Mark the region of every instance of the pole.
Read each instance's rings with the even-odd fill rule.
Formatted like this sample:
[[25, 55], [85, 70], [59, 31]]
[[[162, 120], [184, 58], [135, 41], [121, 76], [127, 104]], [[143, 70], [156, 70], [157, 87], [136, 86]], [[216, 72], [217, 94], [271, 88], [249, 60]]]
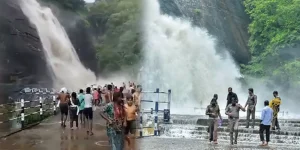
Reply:
[[21, 129], [24, 129], [25, 125], [25, 115], [24, 112], [25, 114], [24, 102], [25, 104], [24, 99], [21, 99]]
[[143, 117], [143, 112], [141, 112], [140, 115], [140, 137], [144, 136], [143, 135], [143, 119], [142, 115]]
[[172, 97], [172, 93], [170, 88], [168, 91], [168, 107], [167, 105], [168, 112], [168, 116], [167, 120], [168, 118], [168, 122], [169, 124], [171, 119], [170, 116], [170, 109]]
[[169, 89], [168, 92], [168, 104], [167, 109], [171, 110], [170, 109], [171, 97], [171, 89]]
[[53, 112], [55, 116], [56, 114], [56, 98], [57, 97], [53, 96]]
[[42, 97], [39, 97], [40, 109], [40, 120], [42, 120], [43, 109], [42, 108]]
[[157, 88], [156, 91], [157, 95], [157, 99], [155, 103], [155, 115], [154, 122], [155, 120], [154, 125], [154, 135], [157, 136], [158, 136], [158, 111], [159, 107], [158, 109], [159, 105], [158, 106], [159, 98], [159, 88]]

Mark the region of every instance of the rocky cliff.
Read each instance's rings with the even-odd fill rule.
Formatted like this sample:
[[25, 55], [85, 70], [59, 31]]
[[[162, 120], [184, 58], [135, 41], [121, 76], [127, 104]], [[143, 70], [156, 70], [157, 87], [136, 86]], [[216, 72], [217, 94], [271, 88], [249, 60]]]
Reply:
[[247, 44], [249, 37], [247, 28], [250, 21], [249, 16], [245, 13], [243, 4], [243, 0], [160, 0], [161, 6], [161, 10], [165, 13], [173, 16], [182, 17], [191, 21], [195, 25], [206, 28], [210, 34], [218, 39], [218, 45], [225, 48], [230, 51], [232, 55], [238, 63], [247, 63], [250, 59], [250, 55]]
[[[49, 70], [47, 69], [47, 65], [40, 40], [35, 28], [31, 25], [19, 7], [17, 0], [0, 0], [0, 98], [0, 102], [6, 99], [10, 94], [20, 90], [25, 87], [51, 87], [51, 80]], [[67, 26], [66, 30], [69, 34], [70, 39], [78, 53], [81, 60], [87, 67], [95, 71], [96, 69], [96, 60], [93, 45], [91, 42], [88, 31], [82, 22], [76, 23], [72, 26], [69, 25], [65, 17], [58, 17], [63, 25]], [[74, 19], [69, 17], [69, 20]]]
[[1, 45], [0, 50], [1, 54], [0, 60], [1, 64], [0, 69], [0, 79], [1, 87], [0, 85], [1, 96], [7, 98], [7, 94], [12, 92], [20, 86], [28, 84], [36, 84], [40, 81], [49, 81], [48, 71], [45, 60], [43, 56], [42, 47], [38, 35], [36, 31], [30, 24], [25, 17], [19, 7], [16, 0], [0, 0], [0, 40]]

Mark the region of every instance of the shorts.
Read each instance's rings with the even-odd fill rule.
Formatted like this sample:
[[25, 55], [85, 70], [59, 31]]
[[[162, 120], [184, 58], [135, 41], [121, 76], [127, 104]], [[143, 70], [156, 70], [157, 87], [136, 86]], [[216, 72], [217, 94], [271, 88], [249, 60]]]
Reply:
[[68, 110], [69, 112], [68, 108], [68, 104], [66, 103], [60, 103], [59, 107], [60, 107], [61, 114], [68, 115]]
[[92, 118], [93, 120], [93, 108], [91, 107], [89, 108], [84, 108], [83, 112], [86, 118], [91, 120]]
[[79, 110], [79, 114], [83, 114], [83, 111], [85, 110]]
[[129, 120], [131, 121], [126, 121], [127, 125], [125, 128], [125, 133], [126, 135], [130, 133], [133, 134], [135, 134], [136, 126], [136, 120]]

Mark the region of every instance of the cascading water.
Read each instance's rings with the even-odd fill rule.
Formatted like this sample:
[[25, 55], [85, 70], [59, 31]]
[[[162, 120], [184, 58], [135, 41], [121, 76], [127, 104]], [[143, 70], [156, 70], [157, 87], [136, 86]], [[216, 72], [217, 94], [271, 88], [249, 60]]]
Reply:
[[145, 0], [145, 10], [143, 23], [144, 39], [144, 53], [145, 61], [143, 64], [143, 69], [141, 73], [144, 89], [154, 89], [158, 87], [163, 88], [165, 92], [168, 89], [172, 89], [172, 105], [171, 113], [190, 114], [195, 113], [193, 107], [205, 107], [210, 101], [214, 93], [219, 94], [219, 103], [224, 109], [226, 100], [227, 92], [227, 87], [233, 87], [234, 92], [246, 94], [239, 96], [239, 98], [245, 99], [248, 94], [241, 90], [241, 86], [237, 79], [240, 75], [239, 70], [234, 63], [228, 54], [222, 57], [216, 53], [215, 44], [215, 39], [208, 35], [207, 31], [197, 27], [193, 27], [189, 21], [186, 21], [179, 18], [174, 18], [160, 13], [159, 1], [155, 0]]
[[94, 73], [90, 70], [85, 68], [81, 63], [75, 50], [69, 39], [67, 34], [63, 27], [59, 22], [52, 12], [50, 8], [43, 7], [35, 0], [20, 0], [20, 5], [23, 12], [28, 18], [32, 24], [34, 24], [36, 28], [42, 43], [47, 62], [53, 74], [54, 80], [54, 86], [59, 87], [63, 86], [69, 88], [76, 89], [84, 87], [88, 84], [96, 83], [96, 77]]

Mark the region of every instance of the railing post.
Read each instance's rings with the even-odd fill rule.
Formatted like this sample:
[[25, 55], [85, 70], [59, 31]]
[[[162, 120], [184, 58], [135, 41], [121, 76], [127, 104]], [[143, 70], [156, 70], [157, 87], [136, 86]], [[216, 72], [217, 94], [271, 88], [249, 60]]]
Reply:
[[40, 109], [40, 120], [44, 119], [42, 118], [43, 112], [43, 111], [42, 107], [43, 109], [42, 104], [42, 97], [39, 97]]
[[164, 109], [164, 123], [170, 123], [170, 110], [171, 96], [171, 89], [169, 89], [168, 92], [168, 98], [167, 109]]
[[155, 102], [155, 115], [154, 122], [155, 120], [154, 125], [154, 135], [157, 136], [158, 136], [158, 113], [159, 105], [158, 104], [159, 100], [159, 96], [160, 92], [159, 94], [159, 88], [156, 89], [157, 96], [157, 100]]
[[170, 109], [171, 97], [171, 89], [169, 89], [168, 92], [168, 104], [167, 109], [171, 110]]
[[53, 96], [53, 112], [55, 116], [56, 114], [56, 98], [57, 97]]
[[21, 99], [21, 129], [24, 129], [25, 125], [25, 113], [24, 115], [25, 111], [24, 105], [25, 106], [24, 102], [25, 104], [24, 99]]
[[144, 136], [143, 135], [143, 112], [141, 112], [140, 115], [140, 137]]

